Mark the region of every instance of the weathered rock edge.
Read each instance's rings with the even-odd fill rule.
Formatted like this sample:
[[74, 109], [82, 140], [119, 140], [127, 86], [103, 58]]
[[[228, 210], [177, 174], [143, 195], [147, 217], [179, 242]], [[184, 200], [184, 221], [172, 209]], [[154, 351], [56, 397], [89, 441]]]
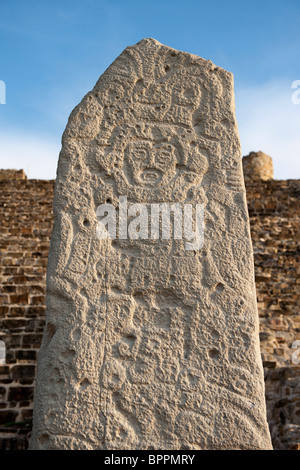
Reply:
[[[232, 74], [199, 57], [163, 46], [153, 39], [145, 39], [122, 53], [100, 78], [95, 87], [72, 112], [63, 137], [55, 188], [54, 207], [55, 222], [48, 261], [46, 326], [39, 356], [31, 449], [271, 449], [265, 408], [263, 375], [259, 346], [252, 246], [242, 172], [240, 146], [235, 116]], [[131, 203], [169, 202], [200, 203], [205, 206], [205, 245], [199, 252], [186, 252], [182, 241], [167, 240], [159, 244], [99, 240], [95, 235], [96, 220], [95, 209], [99, 204], [110, 201], [116, 203], [118, 195], [127, 195]], [[154, 169], [161, 179], [156, 188], [142, 186], [143, 167], [134, 158], [138, 147], [146, 142], [151, 152], [159, 144], [171, 159], [169, 165], [160, 164]], [[130, 147], [137, 142], [133, 154]]]

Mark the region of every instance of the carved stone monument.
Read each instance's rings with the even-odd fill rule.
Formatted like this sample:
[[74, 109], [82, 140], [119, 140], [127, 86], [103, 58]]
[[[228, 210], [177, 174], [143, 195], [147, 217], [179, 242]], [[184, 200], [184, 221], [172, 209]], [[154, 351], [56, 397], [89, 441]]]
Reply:
[[242, 161], [243, 167], [244, 177], [246, 184], [254, 181], [261, 180], [265, 181], [272, 180], [274, 176], [273, 166], [273, 162], [272, 158], [268, 155], [260, 151], [256, 152], [250, 152], [249, 155], [243, 157]]
[[48, 264], [46, 326], [39, 358], [31, 449], [271, 449], [265, 409], [263, 373], [260, 355], [252, 247], [243, 179], [239, 137], [236, 123], [232, 75], [202, 58], [164, 46], [153, 39], [145, 39], [123, 52], [103, 74], [93, 89], [72, 112], [63, 137], [58, 167], [54, 203], [55, 221]]

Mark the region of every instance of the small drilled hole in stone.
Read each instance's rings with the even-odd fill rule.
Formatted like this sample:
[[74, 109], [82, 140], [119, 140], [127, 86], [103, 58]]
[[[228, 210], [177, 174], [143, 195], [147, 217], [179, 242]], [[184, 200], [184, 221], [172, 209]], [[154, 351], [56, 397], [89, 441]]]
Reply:
[[220, 335], [217, 330], [212, 330], [212, 338], [215, 339], [219, 339]]
[[224, 288], [225, 288], [223, 284], [222, 283], [218, 283], [215, 288], [215, 291], [219, 293], [223, 292]]
[[70, 363], [73, 359], [76, 353], [75, 350], [71, 350], [67, 349], [68, 350], [65, 350], [61, 353], [60, 358], [64, 363]]
[[56, 332], [56, 327], [53, 323], [49, 322], [46, 326], [46, 330], [45, 332], [47, 344], [49, 344]]
[[38, 439], [40, 445], [42, 445], [46, 444], [49, 440], [49, 435], [45, 433], [41, 435]]
[[82, 391], [86, 389], [90, 384], [89, 380], [86, 378], [84, 378], [80, 383], [80, 390]]
[[73, 331], [72, 336], [75, 341], [78, 341], [81, 337], [81, 329], [79, 328], [77, 328]]
[[90, 221], [88, 219], [84, 219], [83, 223], [84, 227], [89, 227], [90, 225]]
[[209, 351], [209, 357], [214, 360], [216, 360], [220, 358], [220, 353], [217, 349], [213, 349]]

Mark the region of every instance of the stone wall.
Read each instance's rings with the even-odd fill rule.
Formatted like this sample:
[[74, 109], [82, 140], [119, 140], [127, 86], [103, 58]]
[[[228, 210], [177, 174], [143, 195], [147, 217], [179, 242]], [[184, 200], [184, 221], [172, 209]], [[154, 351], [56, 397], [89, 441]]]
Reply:
[[242, 162], [243, 164], [243, 169], [244, 177], [246, 184], [251, 183], [256, 180], [262, 180], [266, 181], [268, 180], [272, 180], [274, 175], [273, 168], [273, 162], [271, 157], [263, 152], [259, 151], [260, 152], [250, 152], [250, 154], [244, 157]]
[[14, 180], [26, 180], [27, 178], [25, 173], [23, 169], [19, 170], [16, 170], [9, 169], [5, 170], [0, 170], [0, 181], [5, 180], [3, 181]]
[[261, 330], [260, 334], [262, 355], [265, 366], [269, 368], [281, 367], [290, 365], [291, 356], [294, 351], [291, 346], [294, 341], [300, 338], [300, 313], [299, 304], [300, 268], [299, 259], [300, 251], [299, 247], [300, 231], [299, 223], [300, 211], [299, 199], [300, 195], [300, 180], [272, 181], [261, 181], [254, 184], [247, 184], [247, 195], [256, 270], [255, 272], [258, 306]]
[[0, 339], [5, 343], [6, 355], [5, 364], [0, 365], [0, 449], [11, 448], [27, 448], [26, 436], [31, 426], [34, 387], [36, 372], [36, 360], [41, 341], [44, 324], [45, 304], [45, 285], [47, 261], [53, 214], [52, 209], [53, 191], [54, 183], [50, 181], [40, 181], [21, 179], [13, 179], [14, 173], [9, 173], [10, 180], [0, 180], [0, 212], [1, 216], [0, 237]]
[[292, 347], [295, 341], [300, 340], [300, 309], [299, 305], [300, 265], [300, 250], [299, 246], [300, 232], [299, 220], [300, 216], [300, 180], [275, 180], [250, 182], [246, 181], [247, 196], [254, 253], [257, 297], [260, 322], [260, 335], [262, 359], [265, 370], [266, 394], [268, 417], [274, 448], [279, 449], [300, 449], [300, 365], [295, 365], [296, 353], [300, 346], [296, 349]]
[[[17, 179], [12, 171], [7, 179], [0, 178], [0, 212], [1, 216], [0, 241], [0, 340], [4, 341], [6, 349], [5, 365], [0, 365], [0, 449], [27, 449], [30, 434], [37, 355], [40, 345], [44, 324], [45, 302], [45, 284], [48, 252], [53, 220], [52, 205], [54, 181]], [[295, 350], [291, 347], [294, 341], [300, 339], [299, 285], [299, 211], [300, 180], [264, 180], [247, 181], [247, 195], [254, 252], [257, 294], [261, 331], [261, 350], [265, 372], [268, 420], [275, 449], [300, 449], [300, 365], [294, 364], [291, 357]]]

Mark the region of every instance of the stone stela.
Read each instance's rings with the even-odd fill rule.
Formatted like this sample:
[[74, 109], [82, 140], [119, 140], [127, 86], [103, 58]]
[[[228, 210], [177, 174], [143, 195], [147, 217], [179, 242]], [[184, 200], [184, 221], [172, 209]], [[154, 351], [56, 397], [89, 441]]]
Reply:
[[[31, 449], [106, 449], [110, 450], [161, 449], [272, 449], [266, 417], [263, 372], [260, 354], [253, 258], [239, 138], [236, 122], [232, 74], [197, 56], [167, 47], [150, 38], [124, 50], [100, 78], [93, 89], [72, 112], [63, 136], [54, 195], [54, 229], [52, 234], [47, 273], [46, 325], [39, 355]], [[204, 217], [204, 243], [200, 250], [186, 250], [184, 238], [148, 239], [125, 237], [100, 239], [97, 235], [97, 208], [105, 203], [118, 207], [119, 196], [127, 197], [128, 205], [179, 204], [202, 205]]]

